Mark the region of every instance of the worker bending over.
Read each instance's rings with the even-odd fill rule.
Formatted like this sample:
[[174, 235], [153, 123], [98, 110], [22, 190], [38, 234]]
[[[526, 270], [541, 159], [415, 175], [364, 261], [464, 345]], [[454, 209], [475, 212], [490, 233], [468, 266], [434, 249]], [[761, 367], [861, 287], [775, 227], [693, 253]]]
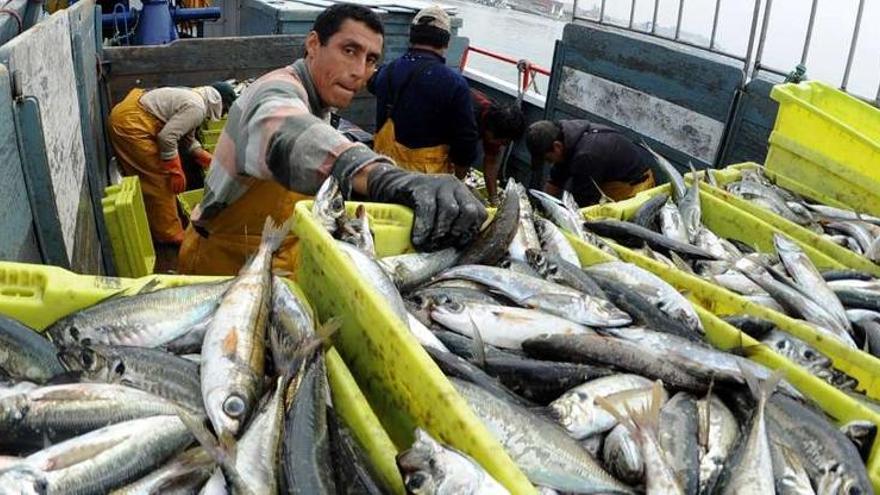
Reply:
[[235, 93], [231, 85], [225, 82], [218, 82], [211, 85], [193, 88], [179, 87], [167, 87], [148, 90], [137, 88], [130, 91], [123, 101], [111, 109], [109, 131], [111, 143], [124, 175], [135, 175], [139, 176], [152, 237], [158, 243], [180, 244], [183, 239], [183, 227], [177, 212], [176, 195], [186, 190], [186, 180], [180, 156], [181, 152], [189, 154], [195, 163], [206, 169], [211, 163], [212, 155], [204, 149], [195, 137], [195, 131], [208, 119], [219, 120], [235, 99]]
[[515, 104], [503, 105], [493, 100], [479, 90], [471, 89], [472, 99], [482, 150], [482, 165], [489, 202], [494, 205], [498, 202], [497, 191], [498, 187], [500, 162], [506, 147], [521, 138], [525, 131], [526, 125], [525, 118], [519, 106]]
[[[527, 130], [526, 139], [532, 162], [532, 175], [531, 186], [558, 197], [567, 189], [581, 207], [598, 203], [603, 194], [616, 201], [626, 199], [654, 186], [654, 178], [651, 166], [656, 162], [645, 148], [636, 144], [619, 132], [609, 127], [584, 120], [570, 120], [534, 122]], [[552, 164], [548, 182], [544, 185], [543, 166], [546, 161]]]
[[[291, 65], [266, 74], [245, 89], [231, 108], [226, 126], [220, 136], [208, 176], [203, 200], [194, 210], [180, 251], [179, 272], [193, 274], [234, 274], [257, 249], [267, 215], [281, 223], [292, 215], [296, 201], [313, 196], [326, 178], [332, 175], [338, 180], [346, 198], [355, 193], [371, 201], [398, 203], [414, 209], [414, 221], [411, 237], [414, 246], [427, 250], [468, 243], [475, 235], [488, 214], [462, 183], [449, 175], [429, 175], [401, 170], [388, 158], [378, 154], [362, 144], [349, 141], [329, 124], [330, 109], [346, 108], [373, 73], [382, 52], [384, 29], [377, 15], [368, 8], [351, 4], [334, 4], [319, 15], [306, 39], [306, 56]], [[272, 265], [292, 273], [295, 268], [294, 237], [284, 241]]]
[[374, 139], [374, 150], [392, 158], [401, 168], [428, 173], [454, 173], [462, 179], [476, 159], [477, 142], [479, 138], [468, 83], [461, 74], [447, 66], [445, 56], [451, 35], [449, 15], [439, 6], [432, 6], [417, 12], [410, 29], [410, 48], [404, 55], [382, 67], [370, 84], [370, 90], [376, 95], [377, 105], [376, 122], [378, 131]]

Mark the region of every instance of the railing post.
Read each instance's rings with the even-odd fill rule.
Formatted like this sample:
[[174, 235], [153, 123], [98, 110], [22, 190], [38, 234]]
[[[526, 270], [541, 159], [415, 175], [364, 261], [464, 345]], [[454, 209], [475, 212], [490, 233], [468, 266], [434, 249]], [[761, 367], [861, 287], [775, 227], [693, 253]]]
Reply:
[[850, 47], [843, 79], [841, 85], [841, 89], [845, 90], [848, 84], [856, 49], [858, 42], [865, 1], [866, 0], [860, 0], [855, 21], [853, 35], [851, 41]]
[[470, 50], [470, 46], [466, 46], [460, 63], [460, 69], [462, 72], [465, 70], [467, 63]]

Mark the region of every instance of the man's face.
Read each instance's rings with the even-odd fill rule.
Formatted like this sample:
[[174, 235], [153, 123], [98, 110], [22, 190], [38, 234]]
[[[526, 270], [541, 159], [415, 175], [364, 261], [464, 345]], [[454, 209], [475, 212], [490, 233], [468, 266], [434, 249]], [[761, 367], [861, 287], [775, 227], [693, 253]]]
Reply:
[[551, 163], [561, 163], [564, 159], [564, 148], [563, 143], [558, 141], [554, 141], [553, 148], [544, 155], [545, 161]]
[[369, 28], [365, 23], [346, 18], [339, 30], [328, 39], [326, 45], [321, 45], [317, 32], [311, 31], [306, 39], [307, 63], [318, 94], [324, 104], [331, 107], [344, 108], [350, 104], [356, 92], [363, 88], [375, 69], [381, 54], [383, 43], [383, 37]]

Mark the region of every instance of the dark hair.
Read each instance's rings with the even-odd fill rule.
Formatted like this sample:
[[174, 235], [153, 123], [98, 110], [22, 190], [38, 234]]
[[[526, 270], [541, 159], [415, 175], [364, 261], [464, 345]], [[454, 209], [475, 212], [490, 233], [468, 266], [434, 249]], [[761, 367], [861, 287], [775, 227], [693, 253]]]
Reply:
[[329, 7], [319, 14], [313, 25], [312, 30], [316, 32], [321, 45], [326, 45], [329, 39], [338, 32], [344, 21], [349, 19], [364, 23], [369, 28], [376, 33], [384, 36], [384, 27], [378, 15], [369, 8], [364, 6], [348, 3], [339, 3]]
[[491, 132], [494, 138], [514, 141], [520, 139], [524, 133], [526, 128], [526, 124], [524, 115], [521, 109], [516, 105], [502, 105], [492, 102], [487, 111], [485, 117], [485, 129]]
[[218, 81], [211, 84], [211, 86], [220, 94], [222, 101], [223, 113], [227, 112], [237, 98], [234, 88], [231, 84], [225, 81]]
[[[427, 45], [439, 49], [443, 49], [448, 47], [451, 34], [447, 31], [435, 26], [424, 24], [426, 25], [414, 25], [410, 27], [409, 42], [413, 44]], [[431, 18], [426, 18], [429, 22]]]
[[533, 160], [537, 158], [542, 158], [544, 154], [552, 150], [554, 141], [563, 141], [562, 129], [558, 123], [554, 121], [542, 120], [544, 121], [538, 121], [530, 125], [526, 133], [526, 143]]

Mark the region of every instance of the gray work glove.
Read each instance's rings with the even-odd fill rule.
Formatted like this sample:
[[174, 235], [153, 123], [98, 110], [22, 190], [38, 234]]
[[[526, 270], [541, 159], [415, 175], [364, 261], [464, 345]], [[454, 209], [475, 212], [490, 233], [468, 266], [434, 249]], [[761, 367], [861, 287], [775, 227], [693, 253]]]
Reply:
[[378, 164], [367, 176], [369, 198], [374, 201], [400, 204], [412, 208], [414, 212], [414, 222], [411, 235], [412, 244], [421, 250], [430, 251], [442, 249], [450, 246], [461, 247], [473, 240], [487, 216], [486, 210], [462, 182], [451, 175], [445, 174], [433, 175], [406, 171], [389, 164]]

